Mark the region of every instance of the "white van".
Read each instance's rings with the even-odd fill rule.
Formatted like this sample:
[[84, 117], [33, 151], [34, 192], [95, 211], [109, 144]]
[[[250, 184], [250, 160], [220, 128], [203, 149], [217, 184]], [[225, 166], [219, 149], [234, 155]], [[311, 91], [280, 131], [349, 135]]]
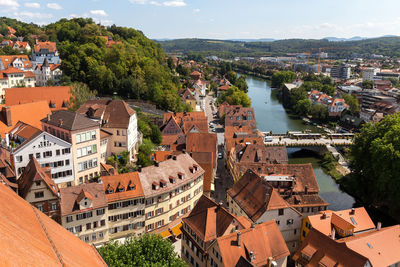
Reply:
[[265, 136], [264, 138], [264, 142], [272, 142], [273, 141], [273, 137], [271, 136]]

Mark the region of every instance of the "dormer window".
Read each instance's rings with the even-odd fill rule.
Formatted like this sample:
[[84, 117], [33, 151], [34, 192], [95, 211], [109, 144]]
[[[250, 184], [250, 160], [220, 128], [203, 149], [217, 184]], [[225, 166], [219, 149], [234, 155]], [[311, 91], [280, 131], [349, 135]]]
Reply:
[[167, 186], [167, 182], [166, 181], [162, 179], [161, 181], [160, 179], [160, 187], [163, 188]]
[[178, 174], [178, 178], [180, 179], [184, 179], [184, 174], [180, 172]]
[[154, 190], [158, 190], [159, 188], [159, 184], [157, 182], [153, 182], [152, 185], [152, 189]]
[[170, 183], [174, 184], [175, 182], [176, 184], [176, 178], [172, 176], [170, 176], [169, 179]]
[[112, 194], [114, 190], [113, 189], [110, 185], [109, 183], [106, 188], [106, 194]]
[[194, 171], [196, 172], [197, 171], [199, 166], [197, 165], [193, 165]]
[[130, 180], [127, 188], [127, 191], [131, 190], [135, 190], [136, 188], [135, 184], [131, 181]]
[[190, 167], [189, 169], [191, 173], [194, 173], [195, 171], [193, 167]]
[[117, 187], [116, 193], [117, 192], [123, 192], [125, 190], [123, 185], [120, 183], [119, 183]]

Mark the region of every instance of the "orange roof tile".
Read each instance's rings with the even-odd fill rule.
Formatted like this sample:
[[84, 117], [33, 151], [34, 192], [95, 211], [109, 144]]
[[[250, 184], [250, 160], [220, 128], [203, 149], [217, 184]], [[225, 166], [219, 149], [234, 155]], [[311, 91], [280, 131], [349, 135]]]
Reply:
[[9, 68], [9, 67], [15, 59], [19, 58], [23, 63], [24, 64], [24, 68], [32, 68], [32, 64], [27, 55], [1, 55], [0, 58], [0, 60], [3, 64], [4, 68]]
[[[41, 129], [41, 121], [39, 121], [48, 115], [52, 113], [51, 112], [48, 103], [45, 101], [41, 101], [39, 102], [35, 102], [24, 104], [17, 105], [7, 106], [2, 107], [0, 114], [0, 133], [4, 138], [4, 134], [9, 132], [12, 128], [14, 124], [16, 124], [19, 120], [34, 127]], [[6, 112], [10, 112], [10, 126], [8, 126]]]
[[[322, 211], [321, 214], [313, 215], [308, 217], [312, 227], [317, 230], [326, 235], [329, 236], [331, 233], [332, 224], [338, 223], [339, 220], [337, 218], [333, 219], [333, 214], [342, 218], [347, 222], [354, 225], [354, 233], [355, 233], [375, 228], [375, 226], [364, 207], [354, 208], [354, 214], [352, 209], [343, 210], [339, 211]], [[324, 212], [326, 214], [323, 216]], [[351, 221], [354, 220], [354, 223]]]
[[[132, 172], [128, 173], [120, 174], [112, 176], [102, 176], [101, 179], [104, 190], [106, 193], [106, 198], [108, 203], [120, 200], [136, 198], [143, 197], [144, 195], [142, 185], [139, 178], [138, 172]], [[123, 188], [123, 191], [117, 193], [117, 188]], [[113, 192], [114, 193], [108, 193], [109, 190]]]
[[46, 100], [49, 105], [55, 106], [50, 109], [54, 110], [65, 109], [72, 95], [69, 86], [56, 86], [52, 87], [29, 87], [13, 88], [9, 88], [5, 89], [5, 105], [15, 105], [28, 103]]
[[39, 50], [44, 50], [46, 49], [51, 53], [55, 52], [57, 50], [55, 42], [46, 41], [44, 42], [38, 42], [38, 43], [34, 45], [34, 51], [37, 53], [41, 51]]
[[107, 266], [95, 248], [85, 243], [50, 218], [33, 207], [14, 192], [4, 185], [0, 183], [0, 218], [0, 248], [1, 254], [0, 265], [5, 266]]
[[[239, 230], [241, 236], [240, 247], [237, 242], [237, 233], [233, 233], [222, 237], [217, 238], [217, 242], [221, 255], [224, 266], [238, 266], [237, 264], [241, 257], [252, 263], [252, 266], [266, 266], [270, 257], [275, 261], [286, 257], [290, 254], [282, 235], [274, 219], [257, 225], [253, 228], [249, 228], [244, 230]], [[253, 252], [254, 259], [250, 259], [249, 252]]]

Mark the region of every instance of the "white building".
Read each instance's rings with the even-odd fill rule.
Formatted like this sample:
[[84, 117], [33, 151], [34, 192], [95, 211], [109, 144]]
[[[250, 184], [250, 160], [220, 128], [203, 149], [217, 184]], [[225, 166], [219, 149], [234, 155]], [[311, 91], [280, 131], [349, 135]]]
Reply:
[[24, 169], [28, 164], [31, 158], [35, 158], [42, 167], [50, 167], [51, 171], [51, 177], [55, 182], [55, 183], [69, 186], [73, 183], [74, 179], [73, 157], [71, 151], [71, 144], [52, 135], [22, 122], [18, 122], [10, 132], [9, 135], [10, 144], [12, 149], [11, 153], [14, 163], [16, 176], [19, 177], [22, 173]]
[[375, 77], [377, 73], [381, 71], [380, 70], [379, 68], [368, 68], [363, 70], [362, 75], [363, 81], [369, 80], [370, 81], [374, 81], [374, 75]]
[[49, 64], [47, 58], [45, 58], [44, 62], [41, 66], [40, 64], [36, 65], [34, 72], [37, 86], [46, 86], [48, 81], [53, 80], [56, 84], [60, 81], [62, 74], [61, 65], [59, 64]]
[[0, 56], [0, 70], [4, 70], [10, 67], [11, 67], [25, 71], [32, 71], [32, 65], [27, 55], [4, 55]]
[[7, 68], [7, 69], [0, 71], [0, 99], [4, 99], [5, 92], [5, 88], [22, 87], [34, 87], [35, 85], [35, 78], [33, 72], [29, 71], [25, 71], [12, 67]]

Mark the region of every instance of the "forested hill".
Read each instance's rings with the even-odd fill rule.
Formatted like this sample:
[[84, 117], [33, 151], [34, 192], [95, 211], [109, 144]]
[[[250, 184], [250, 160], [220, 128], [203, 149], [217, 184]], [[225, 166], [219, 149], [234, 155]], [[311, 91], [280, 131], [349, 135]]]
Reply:
[[[22, 36], [33, 45], [32, 35], [37, 35], [43, 41], [48, 40], [56, 42], [62, 61], [62, 69], [65, 75], [62, 82], [67, 83], [74, 81], [85, 82], [92, 90], [96, 90], [102, 95], [111, 95], [116, 94], [123, 97], [138, 98], [151, 101], [157, 104], [159, 108], [177, 111], [183, 111], [187, 106], [182, 102], [177, 93], [179, 81], [168, 67], [165, 58], [165, 54], [161, 46], [149, 39], [140, 31], [130, 28], [113, 26], [107, 27], [98, 25], [90, 18], [61, 19], [57, 22], [42, 27], [32, 24], [27, 24], [16, 20], [2, 17], [0, 21], [0, 31], [7, 31], [7, 26], [13, 27], [16, 31], [15, 36]], [[106, 48], [106, 39], [99, 36], [110, 36], [118, 43]]]
[[197, 52], [203, 55], [215, 55], [230, 58], [237, 56], [276, 56], [283, 55], [287, 53], [317, 52], [319, 48], [330, 48], [325, 51], [338, 57], [349, 56], [354, 53], [367, 55], [374, 54], [380, 54], [388, 56], [400, 57], [400, 37], [382, 37], [377, 38], [354, 41], [339, 42], [335, 41], [329, 41], [326, 39], [317, 40], [311, 39], [294, 39], [280, 40], [269, 42], [243, 42], [203, 39], [181, 39], [162, 41], [158, 41], [167, 52], [173, 53], [180, 52], [186, 53], [193, 52]]

